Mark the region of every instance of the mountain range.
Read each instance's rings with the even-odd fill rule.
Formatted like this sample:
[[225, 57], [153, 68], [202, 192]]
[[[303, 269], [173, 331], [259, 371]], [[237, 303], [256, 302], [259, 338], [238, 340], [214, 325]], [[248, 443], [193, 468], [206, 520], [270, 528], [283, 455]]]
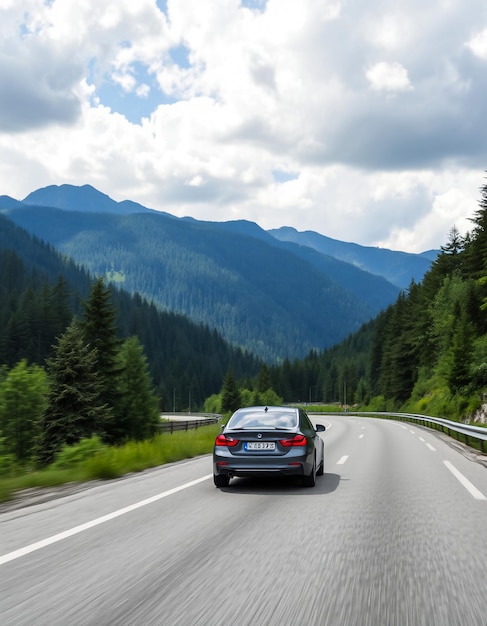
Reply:
[[184, 314], [194, 321], [216, 328], [229, 342], [247, 349], [269, 361], [301, 357], [313, 349], [319, 350], [336, 344], [395, 301], [401, 290], [406, 289], [412, 280], [419, 282], [439, 251], [429, 251], [419, 255], [361, 246], [332, 239], [311, 231], [301, 232], [289, 227], [266, 231], [250, 221], [211, 222], [178, 217], [150, 209], [129, 200], [118, 202], [90, 186], [61, 185], [38, 189], [20, 201], [7, 196], [0, 196], [0, 212], [30, 233], [45, 241], [96, 276], [101, 275], [131, 293], [138, 293], [163, 309]]

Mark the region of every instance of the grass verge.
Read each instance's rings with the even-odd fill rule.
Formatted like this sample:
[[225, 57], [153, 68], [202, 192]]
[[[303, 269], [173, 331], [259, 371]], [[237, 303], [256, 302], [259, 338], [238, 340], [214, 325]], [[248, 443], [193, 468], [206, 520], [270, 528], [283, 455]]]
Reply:
[[135, 472], [212, 452], [215, 437], [220, 431], [220, 425], [208, 425], [194, 430], [160, 434], [150, 440], [139, 442], [129, 442], [119, 447], [98, 446], [90, 457], [79, 460], [74, 453], [72, 463], [60, 470], [56, 463], [40, 471], [34, 471], [10, 477], [0, 477], [0, 502], [5, 502], [12, 499], [16, 491], [32, 488], [39, 488], [57, 486], [70, 482], [84, 482], [92, 480], [117, 478], [129, 473]]

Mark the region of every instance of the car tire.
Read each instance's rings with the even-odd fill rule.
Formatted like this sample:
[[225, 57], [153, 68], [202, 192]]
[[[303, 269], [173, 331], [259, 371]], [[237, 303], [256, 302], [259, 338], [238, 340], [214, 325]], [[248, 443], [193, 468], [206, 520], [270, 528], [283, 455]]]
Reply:
[[317, 475], [316, 466], [316, 457], [313, 462], [313, 464], [311, 472], [308, 476], [304, 476], [303, 479], [303, 486], [306, 487], [314, 487], [316, 483], [316, 473]]
[[324, 460], [323, 458], [318, 469], [316, 473], [317, 476], [322, 476], [324, 473]]
[[219, 474], [219, 475], [214, 474], [213, 479], [214, 479], [214, 483], [217, 488], [221, 488], [228, 487], [229, 485], [230, 479], [227, 475], [223, 474]]

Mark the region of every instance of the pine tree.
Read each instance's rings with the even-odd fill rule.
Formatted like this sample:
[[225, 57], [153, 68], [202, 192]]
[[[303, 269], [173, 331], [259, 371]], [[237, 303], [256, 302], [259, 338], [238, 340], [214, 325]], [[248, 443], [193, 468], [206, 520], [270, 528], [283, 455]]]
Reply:
[[411, 342], [411, 312], [406, 296], [401, 294], [394, 307], [383, 337], [384, 348], [382, 354], [380, 385], [381, 394], [400, 402], [404, 402], [409, 396], [414, 385], [415, 371], [414, 351]]
[[229, 369], [224, 379], [221, 394], [222, 398], [221, 409], [223, 413], [229, 412], [233, 412], [239, 408], [241, 401], [240, 392], [233, 373], [233, 370]]
[[108, 407], [103, 403], [102, 390], [98, 373], [98, 351], [86, 343], [83, 331], [77, 321], [73, 321], [59, 340], [54, 349], [54, 356], [47, 360], [49, 380], [49, 390], [46, 408], [41, 419], [41, 433], [39, 441], [38, 454], [39, 460], [44, 464], [50, 463], [64, 444], [76, 444], [83, 438], [88, 438], [95, 434], [105, 437], [105, 417]]
[[471, 221], [475, 225], [468, 244], [465, 247], [465, 273], [470, 277], [477, 279], [484, 279], [487, 273], [487, 184], [481, 188], [481, 198], [479, 202], [479, 207]]
[[449, 254], [456, 255], [462, 251], [463, 247], [463, 238], [455, 225], [449, 230], [449, 237], [448, 241], [445, 245], [441, 246], [441, 250]]
[[265, 362], [261, 367], [258, 377], [257, 384], [257, 392], [264, 392], [272, 388], [272, 384], [270, 376], [269, 370]]
[[460, 303], [456, 303], [454, 310], [454, 323], [452, 343], [449, 353], [451, 361], [450, 368], [447, 377], [449, 387], [454, 392], [469, 384], [470, 378], [470, 366], [472, 351], [472, 346], [473, 330], [465, 311], [461, 306]]
[[119, 355], [119, 360], [121, 372], [118, 381], [119, 402], [116, 422], [113, 426], [113, 431], [118, 441], [124, 438], [130, 439], [141, 440], [151, 437], [157, 430], [160, 420], [159, 401], [154, 392], [148, 369], [147, 361], [140, 343], [136, 337], [130, 337], [123, 343]]
[[111, 300], [111, 291], [105, 287], [103, 279], [100, 277], [93, 286], [90, 296], [84, 305], [84, 316], [81, 324], [84, 336], [91, 348], [97, 351], [97, 368], [100, 391], [102, 402], [106, 407], [105, 415], [104, 436], [105, 440], [111, 443], [115, 443], [120, 440], [121, 431], [116, 422], [116, 415], [119, 407], [118, 380], [121, 370], [118, 358], [121, 341], [117, 336], [116, 317], [116, 312]]
[[73, 316], [69, 306], [70, 290], [68, 283], [62, 276], [58, 276], [57, 280], [50, 292], [49, 303], [51, 310], [51, 314], [53, 318], [53, 332], [54, 336], [57, 336], [66, 329]]

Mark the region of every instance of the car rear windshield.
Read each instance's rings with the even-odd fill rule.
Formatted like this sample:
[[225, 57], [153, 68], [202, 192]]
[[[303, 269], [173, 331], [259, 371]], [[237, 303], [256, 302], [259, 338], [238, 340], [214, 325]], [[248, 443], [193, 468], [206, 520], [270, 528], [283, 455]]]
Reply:
[[235, 413], [228, 423], [227, 428], [236, 430], [241, 429], [267, 428], [276, 429], [294, 429], [297, 425], [297, 418], [296, 413], [287, 411], [277, 412], [279, 411], [266, 412], [262, 410], [258, 412], [250, 412], [244, 411]]

